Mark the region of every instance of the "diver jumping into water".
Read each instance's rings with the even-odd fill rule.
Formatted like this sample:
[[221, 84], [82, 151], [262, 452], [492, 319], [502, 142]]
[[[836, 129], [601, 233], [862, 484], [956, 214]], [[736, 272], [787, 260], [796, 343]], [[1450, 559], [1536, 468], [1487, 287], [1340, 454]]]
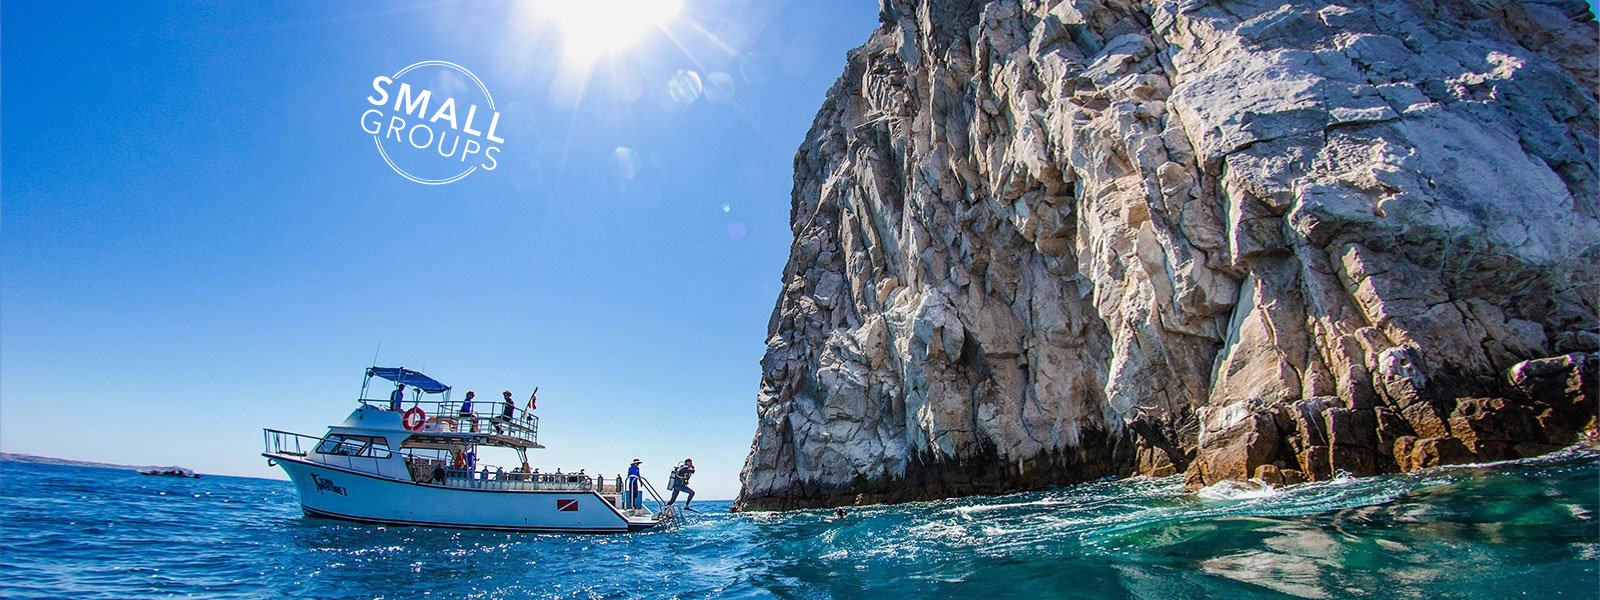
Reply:
[[668, 484], [668, 489], [672, 492], [667, 503], [669, 506], [675, 503], [680, 491], [687, 493], [684, 508], [688, 509], [695, 494], [694, 490], [686, 485], [695, 471], [692, 459], [687, 458], [672, 471]]

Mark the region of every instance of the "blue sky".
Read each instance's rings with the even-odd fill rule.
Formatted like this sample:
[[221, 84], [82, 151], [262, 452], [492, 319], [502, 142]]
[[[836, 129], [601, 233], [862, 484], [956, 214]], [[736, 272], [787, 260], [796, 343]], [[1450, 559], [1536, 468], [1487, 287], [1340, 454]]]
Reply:
[[[683, 456], [696, 458], [701, 497], [731, 499], [753, 431], [760, 356], [787, 251], [791, 157], [850, 49], [876, 26], [876, 3], [688, 0], [676, 18], [627, 40], [613, 40], [577, 94], [568, 25], [512, 5], [442, 2], [381, 7], [364, 3], [134, 3], [6, 2], [0, 10], [0, 132], [0, 308], [0, 450], [133, 464], [182, 464], [205, 472], [282, 478], [258, 456], [263, 426], [316, 434], [354, 408], [362, 371], [381, 342], [379, 363], [423, 369], [447, 383], [491, 397], [508, 388], [521, 400], [538, 385], [545, 449], [534, 454], [536, 466], [614, 473], [638, 455], [655, 479]], [[503, 167], [441, 187], [407, 182], [383, 163], [358, 121], [373, 78], [426, 59], [456, 62], [482, 78], [502, 113]], [[680, 70], [733, 83], [732, 93], [673, 104], [667, 84]]]

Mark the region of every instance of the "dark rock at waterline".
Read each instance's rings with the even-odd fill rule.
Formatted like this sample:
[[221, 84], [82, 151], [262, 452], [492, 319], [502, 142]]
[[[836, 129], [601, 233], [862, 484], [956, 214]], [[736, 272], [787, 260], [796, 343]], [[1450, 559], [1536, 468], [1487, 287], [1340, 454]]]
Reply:
[[1322, 479], [1340, 471], [1355, 475], [1369, 475], [1453, 464], [1525, 458], [1550, 452], [1579, 441], [1579, 432], [1595, 428], [1596, 401], [1593, 393], [1600, 356], [1582, 353], [1522, 362], [1507, 371], [1507, 397], [1464, 397], [1438, 403], [1449, 408], [1441, 414], [1431, 410], [1396, 411], [1386, 406], [1364, 409], [1319, 405], [1309, 412], [1299, 408], [1298, 414], [1312, 418], [1273, 420], [1290, 426], [1262, 431], [1233, 429], [1208, 437], [1198, 469], [1188, 473], [1192, 484], [1239, 477], [1237, 472], [1254, 472], [1263, 465], [1296, 469]]
[[1569, 444], [1593, 429], [1600, 270], [1600, 129], [1595, 24], [1582, 2], [1493, 0], [1471, 3], [1371, 0], [1338, 3], [1226, 0], [1220, 2], [884, 0], [879, 31], [852, 53], [795, 158], [791, 253], [769, 329], [755, 435], [737, 508], [757, 509], [905, 500], [1044, 487], [1109, 475], [1184, 473], [1193, 486], [1251, 477], [1292, 482], [1526, 456]]

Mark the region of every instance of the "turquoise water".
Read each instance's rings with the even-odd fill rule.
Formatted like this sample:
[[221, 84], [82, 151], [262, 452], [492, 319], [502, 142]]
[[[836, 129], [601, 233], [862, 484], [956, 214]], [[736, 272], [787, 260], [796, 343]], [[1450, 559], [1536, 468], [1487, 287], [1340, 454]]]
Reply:
[[616, 536], [534, 535], [368, 526], [301, 516], [294, 492], [286, 482], [224, 477], [195, 480], [147, 477], [128, 471], [0, 462], [1, 597], [133, 597], [174, 595], [260, 597], [778, 597], [1199, 598], [1593, 598], [1600, 593], [1600, 453], [1571, 451], [1542, 459], [1365, 479], [1336, 480], [1281, 490], [1214, 489], [1188, 494], [1177, 479], [1104, 482], [1033, 493], [857, 509], [835, 521], [829, 511], [727, 515], [728, 503], [696, 503], [709, 513], [674, 529]]

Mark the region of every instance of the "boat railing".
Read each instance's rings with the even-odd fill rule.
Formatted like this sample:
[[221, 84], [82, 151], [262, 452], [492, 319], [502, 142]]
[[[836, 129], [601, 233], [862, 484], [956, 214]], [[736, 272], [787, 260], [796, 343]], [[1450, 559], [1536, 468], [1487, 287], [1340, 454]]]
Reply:
[[442, 460], [419, 457], [407, 457], [414, 481], [467, 489], [526, 491], [543, 490], [580, 491], [599, 490], [593, 477], [579, 473], [523, 473], [519, 471], [509, 471], [494, 465], [478, 464], [475, 469], [457, 468]]
[[[422, 431], [454, 433], [480, 433], [500, 435], [525, 440], [537, 445], [539, 417], [531, 412], [513, 405], [508, 407], [501, 401], [488, 402], [480, 401], [474, 402], [470, 412], [462, 412], [462, 401], [425, 401], [407, 400], [401, 403], [402, 411], [415, 407], [421, 407], [427, 416]], [[384, 410], [391, 409], [390, 400], [384, 399], [363, 398], [358, 401], [364, 405]]]
[[603, 495], [620, 495], [624, 488], [623, 477], [620, 475], [608, 480], [609, 479], [603, 477], [599, 478], [596, 484], [595, 490]]
[[317, 446], [321, 442], [321, 438], [317, 437], [270, 429], [263, 429], [264, 439], [264, 452], [271, 454], [278, 454], [302, 457], [307, 457]]
[[[620, 508], [624, 510], [648, 510], [643, 498], [646, 494], [657, 503], [659, 511], [668, 503], [646, 478], [640, 476], [627, 478], [627, 489], [623, 489], [620, 495], [621, 504]], [[619, 477], [619, 488], [623, 483]]]
[[[296, 457], [317, 463], [359, 471], [375, 473], [379, 471], [380, 461], [389, 458], [391, 454], [386, 444], [381, 448], [360, 448], [350, 445], [334, 442], [333, 436], [323, 437], [312, 436], [270, 429], [263, 429], [265, 453]], [[334, 444], [334, 448], [329, 452], [318, 451], [325, 442]]]

